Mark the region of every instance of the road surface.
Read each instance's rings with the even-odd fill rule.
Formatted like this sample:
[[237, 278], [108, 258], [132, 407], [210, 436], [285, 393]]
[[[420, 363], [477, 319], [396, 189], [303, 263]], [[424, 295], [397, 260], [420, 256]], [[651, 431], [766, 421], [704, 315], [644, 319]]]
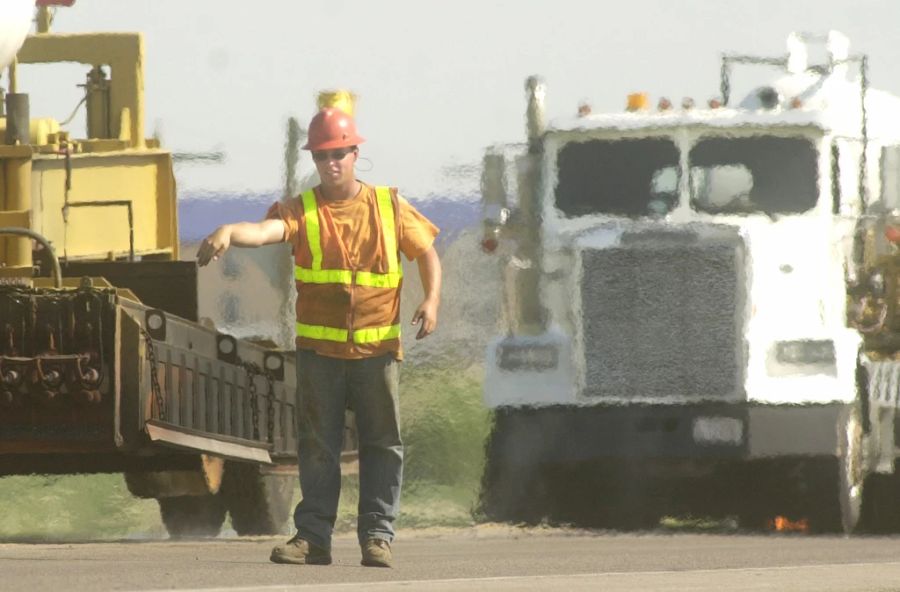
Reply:
[[394, 546], [396, 565], [394, 569], [363, 568], [359, 564], [359, 549], [352, 535], [337, 536], [333, 551], [335, 562], [332, 566], [275, 565], [268, 562], [269, 549], [282, 539], [266, 537], [185, 541], [41, 542], [0, 542], [0, 590], [62, 590], [69, 592], [108, 590], [150, 590], [282, 591], [313, 592], [362, 590], [392, 592], [408, 591], [619, 590], [699, 591], [788, 590], [813, 591], [900, 590], [900, 538], [746, 534], [661, 533], [635, 534], [483, 525], [472, 529], [411, 531], [401, 533]]

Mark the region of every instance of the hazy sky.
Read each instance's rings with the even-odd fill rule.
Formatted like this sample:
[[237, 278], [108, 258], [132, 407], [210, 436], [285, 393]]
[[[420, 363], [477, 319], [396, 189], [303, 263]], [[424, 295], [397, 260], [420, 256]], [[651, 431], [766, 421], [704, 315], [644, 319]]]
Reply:
[[[175, 150], [223, 149], [229, 157], [224, 165], [179, 167], [181, 190], [267, 191], [281, 187], [285, 120], [293, 114], [305, 125], [314, 112], [318, 89], [344, 87], [360, 95], [357, 117], [364, 143], [361, 179], [398, 186], [409, 196], [475, 191], [477, 174], [460, 178], [454, 172], [474, 170], [486, 145], [524, 139], [524, 79], [531, 74], [541, 74], [547, 83], [548, 116], [572, 115], [581, 100], [589, 100], [595, 111], [622, 110], [628, 92], [648, 91], [652, 103], [663, 94], [678, 104], [683, 96], [694, 96], [700, 104], [718, 93], [721, 52], [784, 55], [786, 37], [792, 30], [822, 32], [835, 28], [850, 37], [851, 51], [869, 54], [871, 84], [900, 94], [899, 0], [643, 0], [636, 2], [598, 0], [508, 1], [468, 0], [451, 2], [346, 0], [312, 2], [293, 0], [222, 1], [200, 0], [78, 0], [73, 8], [59, 9], [54, 31], [140, 30], [146, 35], [147, 135], [158, 127], [168, 148]], [[65, 119], [81, 96], [85, 67], [70, 65], [51, 73], [46, 67], [21, 68], [20, 89], [32, 94], [32, 115]], [[740, 71], [735, 86], [740, 95]]]

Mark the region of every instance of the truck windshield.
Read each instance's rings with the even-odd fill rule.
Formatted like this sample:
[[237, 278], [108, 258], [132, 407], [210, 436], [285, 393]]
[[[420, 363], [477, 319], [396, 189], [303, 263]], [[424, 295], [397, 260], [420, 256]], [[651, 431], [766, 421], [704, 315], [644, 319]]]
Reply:
[[808, 139], [766, 136], [743, 138], [709, 138], [699, 141], [690, 152], [690, 174], [691, 204], [695, 209], [710, 213], [751, 213], [785, 214], [805, 212], [815, 205], [817, 197], [817, 154], [812, 142]]
[[679, 152], [672, 140], [663, 138], [643, 138], [622, 140], [596, 140], [568, 143], [558, 153], [558, 182], [555, 194], [556, 206], [569, 217], [600, 213], [635, 217], [665, 214], [678, 204], [678, 172]]

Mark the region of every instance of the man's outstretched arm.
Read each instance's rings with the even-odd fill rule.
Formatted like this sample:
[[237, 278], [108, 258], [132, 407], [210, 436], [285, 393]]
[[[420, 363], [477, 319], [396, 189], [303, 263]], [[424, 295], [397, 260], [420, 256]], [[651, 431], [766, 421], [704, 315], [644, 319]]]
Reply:
[[440, 303], [441, 277], [442, 272], [439, 258], [433, 246], [416, 259], [424, 294], [423, 300], [417, 309], [412, 320], [413, 325], [420, 324], [416, 338], [421, 339], [432, 333], [436, 328], [438, 311]]
[[285, 224], [279, 219], [268, 219], [260, 222], [243, 222], [221, 226], [203, 240], [197, 253], [197, 259], [200, 266], [204, 266], [212, 260], [217, 260], [230, 246], [245, 247], [255, 247], [282, 242], [285, 232]]

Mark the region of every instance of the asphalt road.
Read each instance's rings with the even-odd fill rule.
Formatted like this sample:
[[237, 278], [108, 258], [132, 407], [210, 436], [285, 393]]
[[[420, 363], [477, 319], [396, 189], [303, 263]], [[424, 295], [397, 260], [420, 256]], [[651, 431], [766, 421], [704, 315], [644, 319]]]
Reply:
[[900, 537], [847, 538], [800, 535], [694, 534], [622, 534], [553, 529], [520, 529], [490, 525], [461, 530], [404, 532], [395, 543], [395, 569], [362, 568], [355, 539], [345, 534], [334, 542], [335, 563], [330, 566], [275, 565], [268, 562], [269, 549], [281, 539], [266, 538], [183, 541], [132, 541], [60, 543], [0, 543], [0, 591], [44, 590], [72, 592], [110, 590], [249, 590], [315, 592], [330, 590], [404, 591], [621, 590], [701, 591], [786, 590], [818, 591], [900, 590]]

